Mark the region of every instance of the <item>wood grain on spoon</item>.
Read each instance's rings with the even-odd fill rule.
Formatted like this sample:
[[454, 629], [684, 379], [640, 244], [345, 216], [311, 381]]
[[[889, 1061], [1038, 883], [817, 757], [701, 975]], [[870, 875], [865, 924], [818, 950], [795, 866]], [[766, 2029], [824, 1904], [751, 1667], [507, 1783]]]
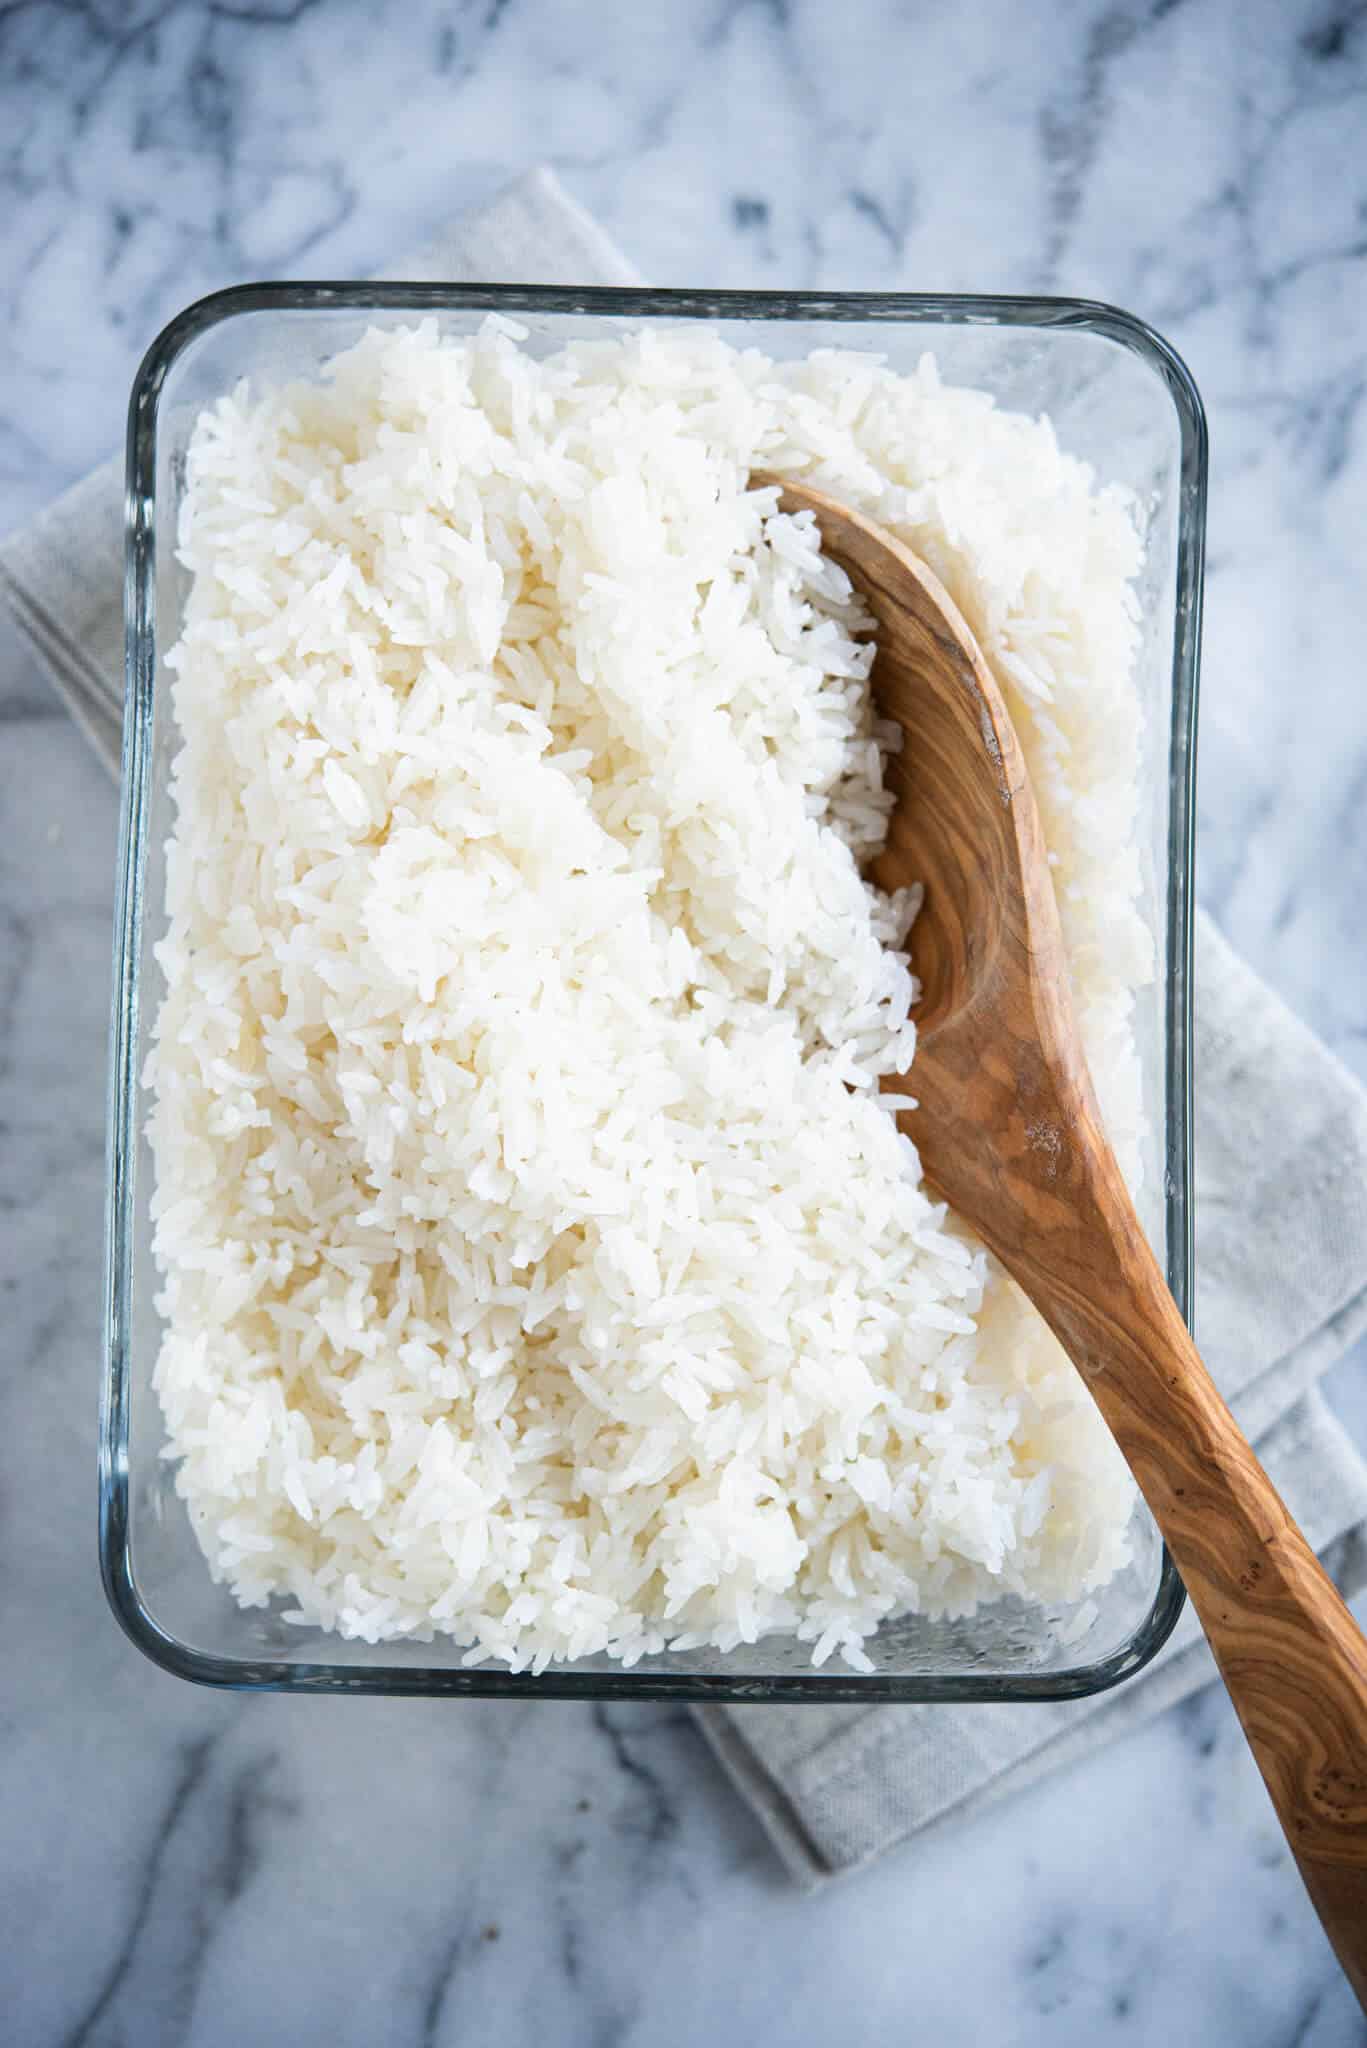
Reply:
[[912, 1073], [884, 1084], [916, 1098], [901, 1120], [917, 1146], [927, 1182], [974, 1228], [1028, 1295], [1080, 1371], [1139, 1483], [1193, 1600], [1314, 1904], [1358, 1997], [1367, 2007], [1367, 1643], [1258, 1462], [1204, 1368], [1145, 1237], [1102, 1126], [1072, 1012], [1067, 968], [1041, 827], [1019, 742], [997, 687], [965, 622], [933, 573], [890, 534], [831, 499], [785, 478], [755, 476], [754, 483], [779, 483], [784, 511], [814, 511], [825, 550], [846, 569], [878, 621], [873, 687], [880, 714], [902, 726], [906, 741], [887, 769], [897, 799], [886, 847], [870, 872], [884, 890], [921, 881], [927, 897], [913, 932], [913, 967], [922, 985]]

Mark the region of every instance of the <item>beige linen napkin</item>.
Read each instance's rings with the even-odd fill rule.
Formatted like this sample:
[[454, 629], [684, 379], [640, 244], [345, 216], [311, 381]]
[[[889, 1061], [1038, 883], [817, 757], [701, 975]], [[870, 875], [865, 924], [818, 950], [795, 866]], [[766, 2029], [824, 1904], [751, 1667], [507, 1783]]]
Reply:
[[[1348, 1592], [1367, 1584], [1367, 1467], [1315, 1391], [1314, 1382], [1367, 1326], [1367, 1097], [1345, 1070], [1228, 949], [1204, 918], [1197, 927], [1197, 1322], [1207, 1360], [1289, 1505]], [[757, 1810], [791, 1870], [807, 1884], [858, 1865], [923, 1827], [975, 1810], [1126, 1731], [1215, 1676], [1209, 1654], [1188, 1609], [1168, 1647], [1142, 1675], [1092, 1702], [996, 1707], [737, 1706], [702, 1709], [697, 1719], [731, 1777]], [[58, 501], [39, 522], [0, 545], [0, 588], [52, 681], [112, 767], [118, 766], [122, 695], [122, 461], [117, 457]], [[595, 225], [544, 171], [534, 172], [387, 275], [411, 279], [630, 284], [635, 273]]]

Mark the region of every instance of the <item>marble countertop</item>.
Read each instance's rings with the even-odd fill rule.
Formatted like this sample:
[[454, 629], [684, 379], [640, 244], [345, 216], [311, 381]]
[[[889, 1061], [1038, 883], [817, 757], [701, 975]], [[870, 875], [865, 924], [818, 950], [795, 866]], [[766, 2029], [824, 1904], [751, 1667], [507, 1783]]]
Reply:
[[[539, 0], [28, 0], [0, 12], [0, 527], [20, 522], [118, 441], [131, 370], [150, 336], [186, 300], [243, 276], [364, 273], [536, 159], [548, 160], [651, 278], [667, 283], [1064, 290], [1120, 301], [1160, 326], [1187, 358], [1209, 406], [1213, 459], [1200, 805], [1200, 892], [1232, 937], [1357, 1070], [1367, 1077], [1367, 965], [1359, 907], [1367, 866], [1367, 699], [1360, 657], [1367, 463], [1367, 20], [1345, 0], [1075, 0], [1054, 12], [988, 4], [713, 0], [693, 6]], [[1213, 1690], [1087, 1766], [810, 1898], [796, 1895], [680, 1711], [227, 1697], [198, 1692], [142, 1662], [106, 1613], [93, 1559], [105, 1042], [116, 796], [7, 623], [0, 620], [0, 1406], [5, 1655], [0, 1671], [0, 2037], [14, 2048], [299, 2042], [414, 2048], [469, 2042], [607, 2044], [1120, 2042], [1330, 2048], [1367, 2038], [1299, 1888], [1227, 1703]], [[1367, 1441], [1367, 1360], [1336, 1371], [1330, 1397]]]

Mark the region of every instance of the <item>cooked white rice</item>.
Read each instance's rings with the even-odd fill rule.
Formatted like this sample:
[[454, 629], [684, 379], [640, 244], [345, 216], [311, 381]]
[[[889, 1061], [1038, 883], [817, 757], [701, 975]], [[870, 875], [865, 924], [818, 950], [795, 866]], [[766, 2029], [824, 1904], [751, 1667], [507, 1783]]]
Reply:
[[960, 1613], [1005, 1594], [1072, 1599], [1105, 1581], [1126, 1557], [1131, 1483], [1086, 1394], [1050, 1336], [970, 1234], [928, 1196], [877, 1080], [913, 1057], [906, 903], [880, 898], [859, 875], [887, 820], [861, 613], [810, 528], [746, 485], [751, 468], [798, 472], [892, 525], [949, 583], [1005, 689], [1039, 787], [1088, 1050], [1122, 1161], [1136, 1178], [1141, 1110], [1130, 1007], [1151, 953], [1137, 910], [1134, 527], [1125, 503], [1058, 450], [1049, 424], [997, 412], [986, 395], [835, 352], [781, 365], [702, 332], [633, 334], [536, 359], [495, 319], [473, 341], [442, 340], [433, 323], [364, 339], [317, 383], [227, 398], [198, 422], [180, 548], [192, 580], [173, 668], [178, 750], [152, 1126], [164, 1337], [156, 1376], [180, 1487], [211, 1568], [238, 1598], [366, 1641], [447, 1632], [476, 1660], [523, 1668], [605, 1652], [627, 1663], [672, 1644], [732, 1647], [780, 1629], [868, 1669], [863, 1640], [894, 1613]]

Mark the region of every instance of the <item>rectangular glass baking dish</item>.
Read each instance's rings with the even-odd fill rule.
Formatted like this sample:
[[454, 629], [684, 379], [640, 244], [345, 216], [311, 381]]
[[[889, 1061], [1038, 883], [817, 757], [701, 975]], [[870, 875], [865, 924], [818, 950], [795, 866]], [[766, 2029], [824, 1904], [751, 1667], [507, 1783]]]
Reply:
[[861, 294], [832, 295], [333, 283], [247, 286], [200, 301], [173, 320], [148, 350], [132, 389], [128, 434], [126, 611], [127, 679], [110, 1081], [104, 1372], [99, 1461], [101, 1567], [109, 1600], [122, 1625], [147, 1656], [179, 1675], [208, 1685], [298, 1692], [852, 1702], [1059, 1699], [1097, 1693], [1141, 1669], [1169, 1634], [1182, 1604], [1182, 1585], [1145, 1508], [1135, 1508], [1133, 1563], [1079, 1612], [1006, 1601], [958, 1622], [908, 1616], [885, 1625], [869, 1646], [874, 1674], [810, 1667], [808, 1646], [778, 1638], [727, 1654], [703, 1649], [657, 1657], [628, 1671], [602, 1658], [529, 1676], [463, 1665], [451, 1642], [367, 1645], [293, 1627], [272, 1610], [243, 1610], [211, 1579], [173, 1484], [152, 1377], [160, 1337], [150, 1247], [151, 1170], [139, 1077], [162, 990], [152, 947], [161, 930], [172, 735], [162, 657], [178, 636], [184, 576], [173, 555], [189, 434], [198, 411], [248, 376], [255, 386], [312, 373], [366, 330], [434, 314], [444, 332], [467, 334], [492, 310], [516, 316], [530, 331], [526, 347], [544, 352], [571, 338], [651, 323], [709, 322], [729, 338], [786, 358], [830, 346], [873, 349], [904, 370], [930, 348], [947, 380], [988, 388], [1003, 407], [1051, 415], [1063, 447], [1133, 493], [1146, 534], [1138, 682], [1146, 712], [1141, 829], [1148, 914], [1157, 938], [1158, 973], [1136, 1016], [1152, 1135], [1142, 1216], [1185, 1314], [1191, 1286], [1191, 974], [1193, 775], [1206, 486], [1206, 434], [1200, 399], [1185, 367], [1163, 340], [1133, 316], [1103, 305], [1065, 299]]

